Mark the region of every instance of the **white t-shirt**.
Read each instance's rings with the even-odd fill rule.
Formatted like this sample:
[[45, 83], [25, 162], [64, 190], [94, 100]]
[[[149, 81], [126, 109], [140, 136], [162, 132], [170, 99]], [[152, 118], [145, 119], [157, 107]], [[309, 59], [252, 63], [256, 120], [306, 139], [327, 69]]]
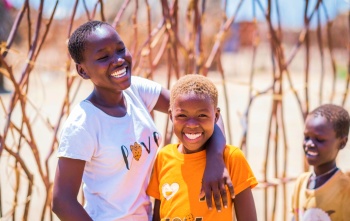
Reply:
[[93, 220], [129, 220], [148, 220], [151, 215], [151, 204], [146, 191], [158, 146], [161, 142], [161, 137], [149, 112], [153, 109], [158, 99], [161, 89], [161, 84], [142, 78], [133, 76], [130, 87], [123, 92], [127, 105], [127, 114], [123, 117], [113, 117], [105, 113], [86, 100], [82, 101], [73, 109], [65, 123], [62, 131], [58, 151], [58, 157], [64, 157], [82, 160], [86, 161], [83, 176], [83, 189], [86, 202], [84, 207]]

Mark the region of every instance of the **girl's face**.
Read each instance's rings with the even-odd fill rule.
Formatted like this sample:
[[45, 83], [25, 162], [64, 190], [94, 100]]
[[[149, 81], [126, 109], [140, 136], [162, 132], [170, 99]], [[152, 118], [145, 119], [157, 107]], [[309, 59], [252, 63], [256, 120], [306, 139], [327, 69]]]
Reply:
[[173, 123], [174, 132], [182, 144], [180, 148], [182, 153], [192, 153], [197, 152], [204, 149], [204, 145], [207, 140], [212, 136], [214, 130], [214, 126], [219, 116], [219, 112], [217, 108], [213, 104], [209, 97], [207, 96], [200, 97], [194, 93], [188, 94], [178, 95], [175, 100], [173, 105], [169, 111], [169, 116]]
[[101, 92], [108, 91], [118, 92], [129, 87], [131, 83], [131, 78], [132, 58], [124, 43], [113, 27], [106, 25], [101, 25], [87, 37], [84, 53], [84, 61], [77, 65], [78, 73], [85, 79], [89, 79], [93, 82], [95, 89]]
[[315, 171], [319, 171], [321, 173], [328, 171], [336, 166], [336, 159], [338, 152], [341, 148], [342, 142], [342, 138], [336, 138], [336, 134], [333, 128], [332, 123], [328, 121], [325, 117], [321, 116], [308, 115], [305, 122], [304, 137], [303, 147], [305, 152], [306, 158], [309, 164], [315, 167]]

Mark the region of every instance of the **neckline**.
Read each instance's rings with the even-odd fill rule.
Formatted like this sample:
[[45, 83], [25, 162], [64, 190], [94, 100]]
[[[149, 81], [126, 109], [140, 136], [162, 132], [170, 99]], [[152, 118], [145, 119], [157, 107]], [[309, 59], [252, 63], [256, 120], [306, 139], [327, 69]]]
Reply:
[[[336, 165], [335, 167], [328, 171], [320, 175], [316, 176], [315, 172], [313, 171], [310, 176], [308, 180], [307, 187], [309, 190], [313, 190], [318, 188], [322, 186], [337, 172], [339, 168]], [[331, 176], [326, 179], [328, 180], [325, 180], [318, 185], [317, 179], [318, 180], [320, 180], [320, 178], [323, 178], [331, 174]]]
[[186, 159], [198, 159], [205, 158], [206, 156], [206, 151], [205, 149], [195, 153], [187, 154], [181, 153], [178, 148], [180, 144], [174, 144], [173, 146], [173, 150], [175, 154], [178, 158], [183, 160]]
[[91, 105], [101, 113], [105, 115], [106, 116], [113, 118], [120, 119], [122, 119], [128, 116], [129, 114], [130, 116], [130, 109], [131, 111], [129, 98], [126, 92], [125, 94], [123, 90], [124, 103], [125, 101], [126, 108], [126, 112], [124, 116], [114, 116], [105, 112], [105, 111], [98, 107], [93, 103], [89, 100], [88, 99], [84, 99], [83, 102], [85, 102]]

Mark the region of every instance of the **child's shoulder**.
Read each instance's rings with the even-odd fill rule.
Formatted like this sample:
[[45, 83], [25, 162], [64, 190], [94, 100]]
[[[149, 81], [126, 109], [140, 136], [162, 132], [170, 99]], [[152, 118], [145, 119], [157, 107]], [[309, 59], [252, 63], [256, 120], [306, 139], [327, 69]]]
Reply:
[[224, 154], [234, 155], [238, 154], [236, 155], [244, 155], [243, 151], [238, 147], [233, 145], [228, 144], [227, 143], [224, 151]]
[[350, 170], [346, 170], [348, 171], [344, 171], [344, 174], [347, 175], [345, 176], [349, 178], [347, 179], [350, 179]]
[[165, 145], [166, 146], [160, 148], [158, 151], [158, 155], [171, 154], [173, 154], [174, 150], [177, 150], [178, 144], [169, 144]]
[[306, 171], [307, 172], [302, 172], [298, 177], [297, 175], [297, 180], [304, 181], [302, 180], [309, 179], [310, 175], [311, 177], [312, 172]]
[[350, 171], [348, 170], [346, 170], [344, 171], [341, 170], [339, 171], [340, 177], [341, 182], [343, 182], [350, 187]]

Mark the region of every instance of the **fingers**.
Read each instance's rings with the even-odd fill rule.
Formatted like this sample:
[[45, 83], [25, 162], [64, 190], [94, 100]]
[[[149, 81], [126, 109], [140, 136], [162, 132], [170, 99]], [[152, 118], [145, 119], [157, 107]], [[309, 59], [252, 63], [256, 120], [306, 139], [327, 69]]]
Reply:
[[230, 193], [231, 199], [234, 199], [235, 198], [234, 189], [233, 185], [230, 179], [229, 179], [227, 180], [226, 181], [226, 186], [227, 186]]
[[[221, 191], [222, 193], [221, 189], [218, 188], [218, 186], [213, 186], [212, 189], [213, 195], [215, 206], [218, 212], [221, 212]], [[226, 202], [227, 204], [227, 200], [226, 198]]]
[[[219, 200], [221, 199], [222, 200], [222, 204], [224, 208], [227, 208], [227, 193], [225, 188], [225, 184], [223, 183], [221, 183], [219, 187], [220, 193], [221, 196]], [[218, 202], [215, 203], [216, 205], [221, 202], [216, 203]]]
[[[222, 207], [227, 208], [228, 203], [228, 191], [229, 192], [231, 200], [235, 198], [234, 193], [234, 189], [231, 180], [225, 180], [226, 182], [213, 183], [205, 185], [203, 183], [202, 188], [198, 198], [202, 199], [205, 195], [205, 198], [207, 205], [210, 211], [213, 207], [213, 198], [214, 200], [215, 207], [219, 213], [220, 212], [221, 212]], [[226, 188], [227, 185], [227, 190]]]
[[217, 183], [213, 183], [210, 185], [211, 184], [204, 185], [203, 183], [202, 188], [199, 196], [201, 200], [205, 195], [205, 199], [209, 210], [211, 210], [213, 207], [213, 200], [214, 198], [214, 203], [216, 208], [218, 212], [221, 212], [222, 207], [221, 202], [222, 197], [226, 199], [223, 199], [223, 205], [227, 207], [227, 196], [225, 188], [223, 186], [223, 191], [222, 189], [218, 187]]
[[202, 193], [204, 188], [205, 198], [209, 211], [210, 210], [212, 209], [212, 194], [211, 187], [209, 186], [204, 185], [202, 188]]
[[204, 201], [205, 199], [205, 193], [203, 189], [202, 187], [199, 195], [200, 201]]

